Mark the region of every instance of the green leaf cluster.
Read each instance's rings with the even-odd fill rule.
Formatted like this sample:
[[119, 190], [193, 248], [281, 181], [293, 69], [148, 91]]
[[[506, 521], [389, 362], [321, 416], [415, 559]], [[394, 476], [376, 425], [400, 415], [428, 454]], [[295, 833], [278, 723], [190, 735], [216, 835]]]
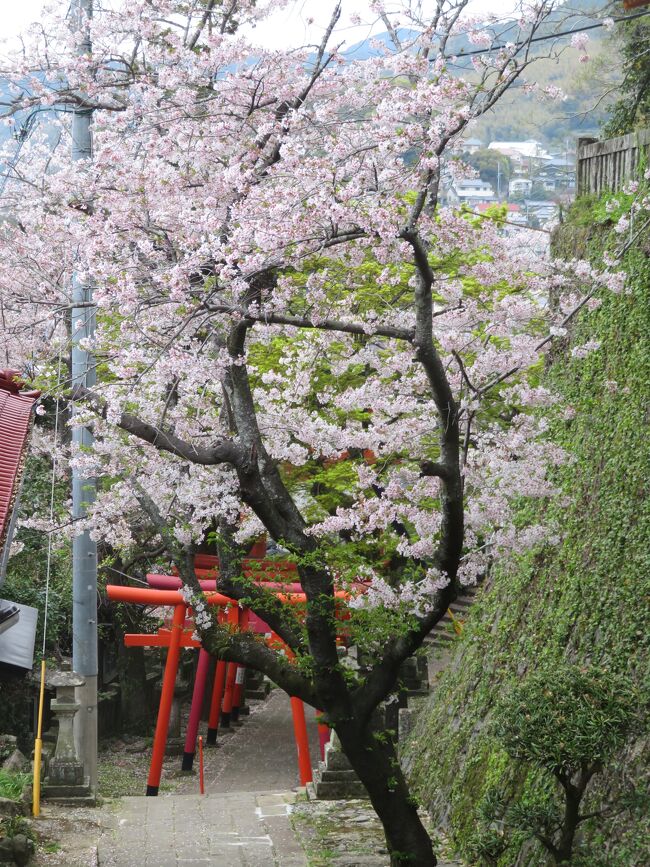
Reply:
[[622, 747], [639, 722], [640, 695], [626, 680], [604, 669], [588, 668], [558, 663], [546, 669], [535, 671], [510, 690], [495, 709], [495, 735], [501, 741], [512, 758], [534, 764], [555, 774], [561, 773], [570, 777], [584, 766], [603, 765]]

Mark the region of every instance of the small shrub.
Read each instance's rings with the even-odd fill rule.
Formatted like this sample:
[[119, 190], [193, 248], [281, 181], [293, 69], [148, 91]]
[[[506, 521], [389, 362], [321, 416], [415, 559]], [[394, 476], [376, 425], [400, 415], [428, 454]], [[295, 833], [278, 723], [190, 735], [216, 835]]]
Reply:
[[35, 843], [38, 840], [36, 834], [29, 821], [23, 817], [18, 816], [14, 817], [5, 817], [0, 822], [0, 838], [9, 839], [19, 835], [22, 835]]
[[623, 800], [617, 804], [604, 804], [598, 809], [583, 813], [581, 807], [584, 796], [592, 779], [623, 746], [641, 722], [639, 697], [636, 691], [620, 677], [615, 677], [605, 670], [559, 663], [548, 669], [531, 674], [509, 692], [497, 707], [494, 726], [495, 733], [511, 757], [550, 773], [559, 785], [556, 797], [548, 802], [516, 802], [507, 808], [503, 817], [506, 825], [537, 839], [550, 854], [557, 865], [572, 861], [577, 828], [583, 821], [611, 816], [629, 807]]

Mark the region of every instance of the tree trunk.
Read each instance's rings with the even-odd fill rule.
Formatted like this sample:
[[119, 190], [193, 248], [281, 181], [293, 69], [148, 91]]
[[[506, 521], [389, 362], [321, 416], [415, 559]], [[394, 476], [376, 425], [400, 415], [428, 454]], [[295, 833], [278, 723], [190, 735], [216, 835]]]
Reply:
[[569, 782], [564, 786], [565, 790], [565, 808], [559, 843], [556, 848], [555, 858], [556, 864], [565, 864], [570, 862], [572, 858], [574, 842], [577, 829], [580, 821], [579, 814], [579, 810], [584, 788], [580, 789]]
[[374, 730], [368, 725], [362, 728], [353, 722], [336, 724], [335, 728], [346, 756], [367, 790], [373, 806], [382, 823], [390, 856], [391, 867], [434, 867], [437, 863], [431, 840], [422, 823], [399, 764], [393, 742], [386, 732]]
[[122, 726], [124, 731], [142, 734], [148, 732], [152, 722], [152, 715], [151, 708], [147, 693], [147, 682], [144, 652], [144, 648], [140, 647], [126, 648], [123, 642], [123, 630], [116, 625], [116, 634], [118, 645], [118, 665], [120, 688], [120, 705]]

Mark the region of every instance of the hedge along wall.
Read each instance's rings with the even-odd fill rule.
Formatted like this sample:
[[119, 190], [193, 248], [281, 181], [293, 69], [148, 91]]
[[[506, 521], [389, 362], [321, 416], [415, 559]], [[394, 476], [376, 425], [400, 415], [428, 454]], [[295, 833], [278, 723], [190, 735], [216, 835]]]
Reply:
[[[418, 795], [469, 863], [509, 866], [546, 864], [541, 846], [515, 839], [497, 858], [479, 857], [477, 843], [490, 825], [480, 818], [484, 807], [494, 794], [537, 800], [549, 791], [543, 777], [512, 762], [490, 734], [490, 715], [495, 701], [508, 685], [542, 663], [563, 659], [603, 666], [642, 685], [650, 693], [650, 343], [650, 231], [644, 231], [623, 258], [631, 294], [606, 296], [600, 309], [584, 314], [570, 338], [576, 345], [595, 338], [602, 342], [601, 348], [581, 361], [572, 358], [567, 346], [558, 348], [546, 375], [549, 386], [559, 390], [576, 413], [572, 421], [558, 420], [551, 435], [575, 456], [573, 465], [563, 468], [558, 479], [564, 495], [545, 507], [546, 517], [562, 536], [561, 542], [497, 566], [472, 609], [450, 665], [419, 717], [405, 757]], [[586, 256], [601, 266], [603, 249], [621, 248], [621, 238], [612, 227], [627, 202], [620, 195], [621, 204], [610, 215], [603, 200], [577, 202], [555, 238], [556, 256]], [[623, 814], [607, 822], [583, 826], [590, 855], [584, 864], [637, 867], [650, 863], [650, 820]], [[650, 747], [647, 739], [636, 740], [597, 781], [601, 791], [619, 791], [625, 780], [646, 787]]]

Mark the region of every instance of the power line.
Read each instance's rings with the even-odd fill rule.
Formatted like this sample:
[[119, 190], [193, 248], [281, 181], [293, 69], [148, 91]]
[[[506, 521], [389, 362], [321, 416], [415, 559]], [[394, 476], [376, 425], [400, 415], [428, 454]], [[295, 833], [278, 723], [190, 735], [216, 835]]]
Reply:
[[[565, 36], [601, 28], [606, 25], [601, 21], [596, 23], [570, 30], [561, 31], [556, 33], [533, 37], [522, 42], [513, 44], [517, 51], [530, 44], [559, 38]], [[453, 55], [456, 57], [465, 57], [488, 54], [494, 52], [503, 50], [507, 48], [507, 44], [502, 44], [498, 45], [494, 45], [484, 49], [475, 49], [468, 51], [462, 50]], [[627, 16], [623, 16], [611, 19], [616, 23], [629, 21], [650, 15], [650, 9]]]

